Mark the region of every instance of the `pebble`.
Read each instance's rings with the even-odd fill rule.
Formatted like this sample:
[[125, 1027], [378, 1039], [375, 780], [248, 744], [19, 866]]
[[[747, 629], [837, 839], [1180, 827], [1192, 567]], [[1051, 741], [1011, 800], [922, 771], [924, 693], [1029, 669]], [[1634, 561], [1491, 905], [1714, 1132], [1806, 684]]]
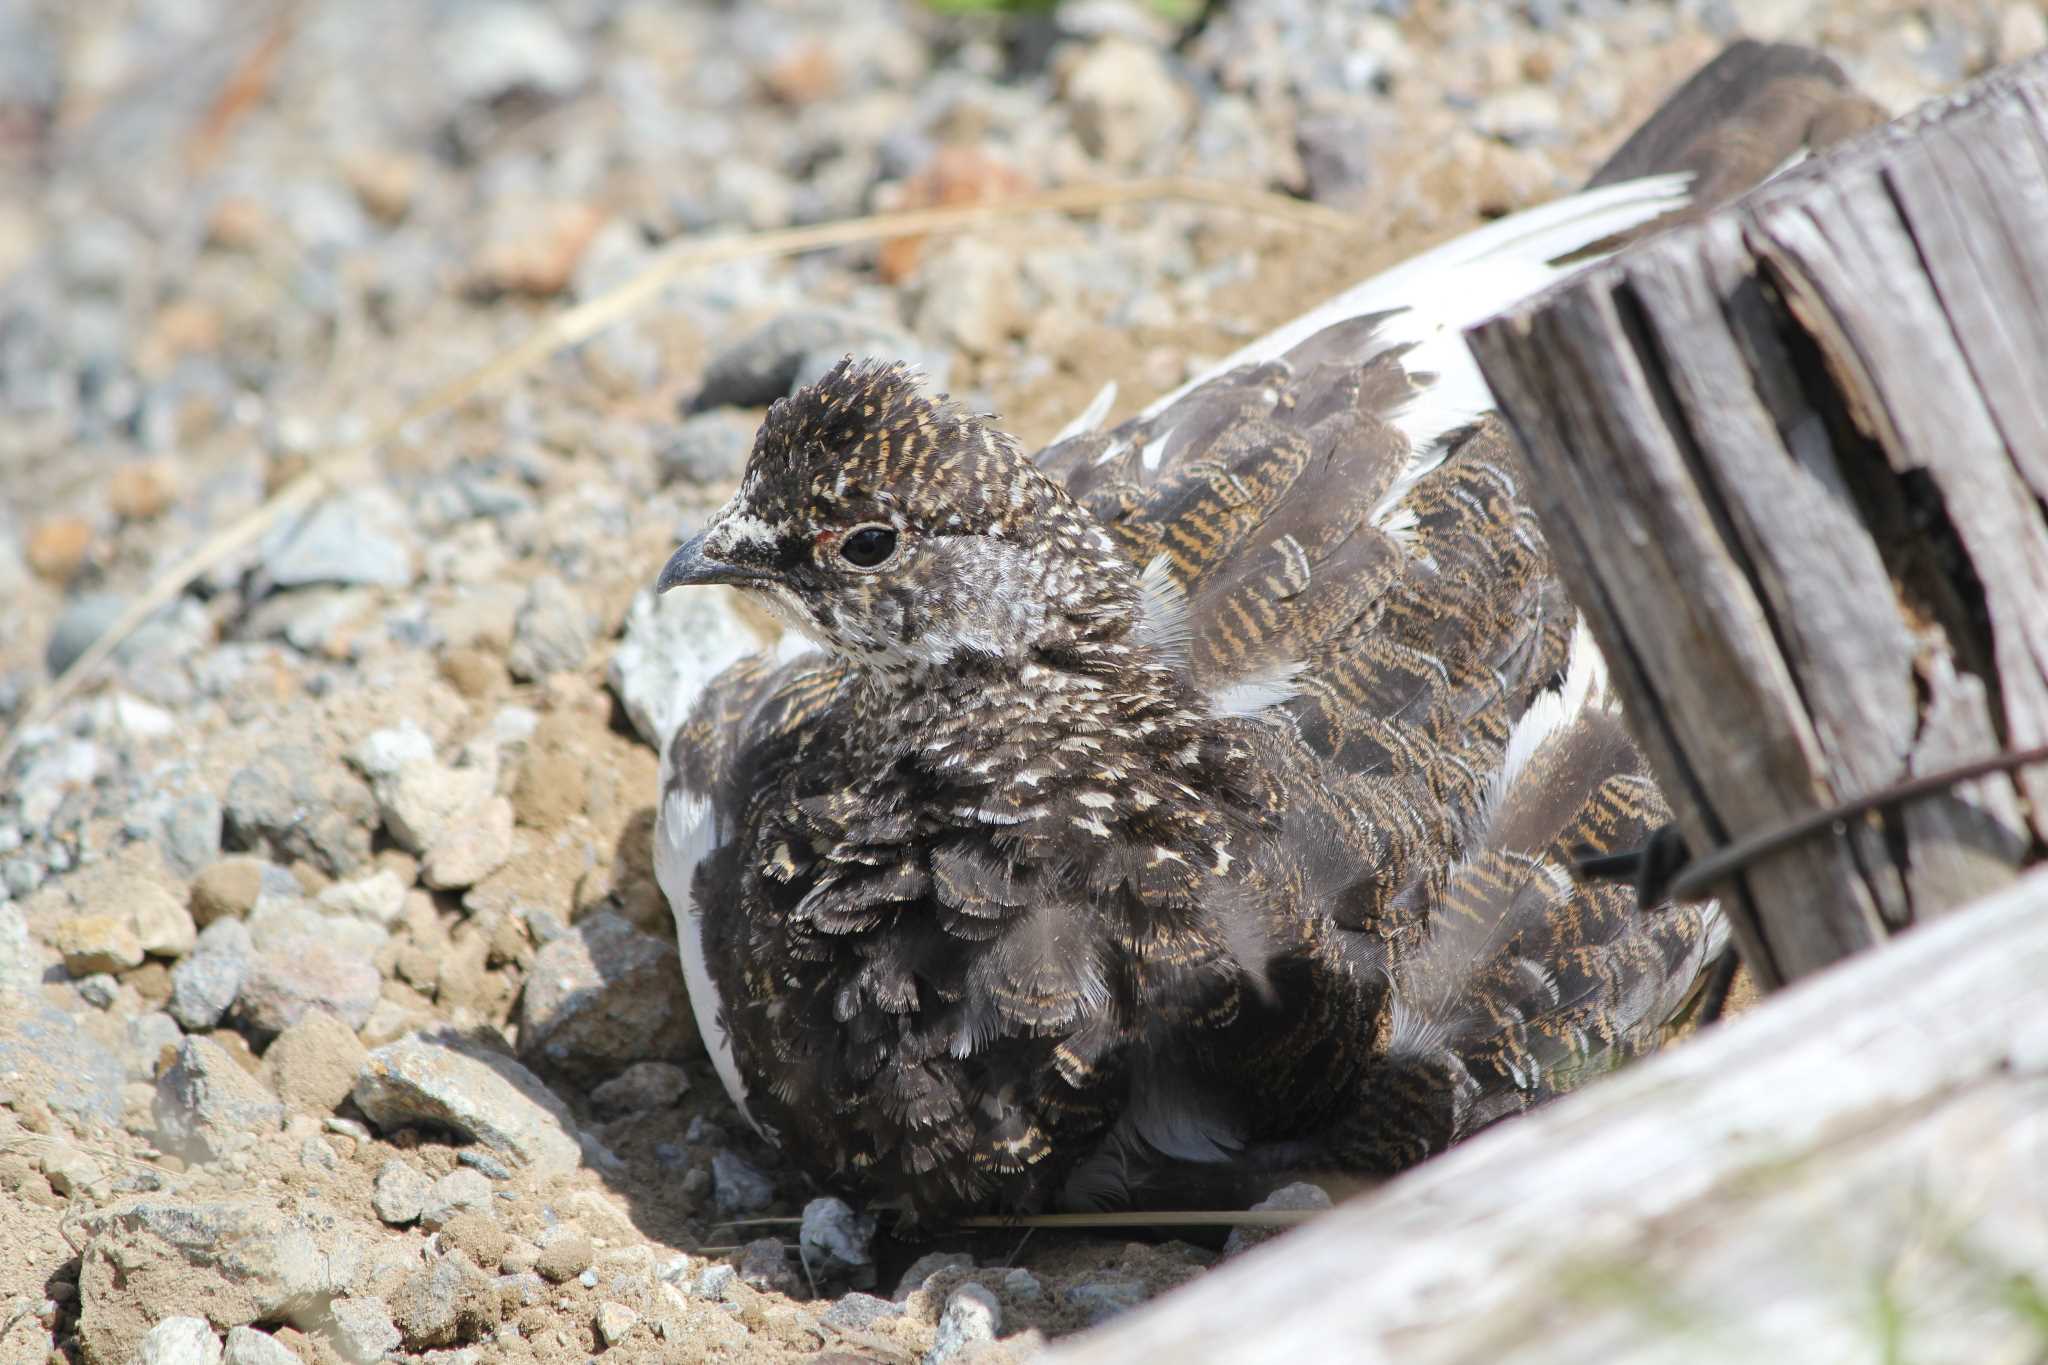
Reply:
[[1038, 1277], [1022, 1267], [1016, 1267], [1007, 1272], [1002, 1282], [1002, 1290], [1005, 1295], [1021, 1302], [1035, 1302], [1043, 1296], [1043, 1286]]
[[512, 1169], [493, 1155], [478, 1148], [470, 1147], [458, 1151], [458, 1161], [491, 1180], [502, 1181], [510, 1179], [513, 1174]]
[[464, 1255], [444, 1255], [406, 1275], [388, 1301], [392, 1317], [406, 1346], [414, 1351], [478, 1340], [497, 1327], [497, 1296], [494, 1282]]
[[52, 944], [62, 956], [66, 970], [75, 977], [104, 972], [119, 972], [139, 965], [144, 959], [143, 947], [128, 916], [120, 914], [90, 914], [67, 918], [56, 925], [51, 936]]
[[372, 1205], [377, 1215], [384, 1223], [396, 1226], [408, 1224], [418, 1220], [433, 1190], [433, 1182], [406, 1162], [397, 1158], [389, 1158], [379, 1169], [373, 1186]]
[[175, 471], [167, 461], [159, 458], [121, 465], [108, 480], [107, 495], [109, 505], [119, 517], [129, 521], [150, 521], [166, 510], [175, 494]]
[[739, 1154], [728, 1150], [714, 1152], [712, 1159], [712, 1185], [715, 1208], [722, 1214], [744, 1214], [760, 1212], [774, 1202], [775, 1190], [773, 1180]]
[[175, 1047], [185, 1035], [176, 1017], [162, 1010], [149, 1010], [128, 1020], [124, 1058], [125, 1075], [128, 1080], [153, 1082], [167, 1047]]
[[535, 580], [515, 621], [514, 636], [506, 664], [515, 677], [536, 682], [554, 673], [579, 669], [596, 640], [598, 621], [579, 596], [557, 576], [543, 575]]
[[169, 1014], [187, 1030], [198, 1032], [213, 1029], [236, 1002], [248, 973], [253, 953], [250, 933], [242, 919], [217, 918], [198, 934], [192, 951], [172, 969]]
[[43, 970], [36, 945], [31, 941], [25, 916], [14, 901], [0, 898], [0, 1001], [34, 991], [42, 982]]
[[167, 864], [173, 872], [186, 877], [193, 877], [219, 857], [224, 821], [223, 806], [211, 793], [199, 792], [187, 795], [169, 803], [162, 820], [160, 846]]
[[924, 355], [921, 347], [899, 329], [850, 311], [809, 308], [784, 312], [721, 348], [706, 364], [701, 385], [688, 404], [688, 413], [700, 413], [722, 407], [761, 407], [791, 393], [807, 356], [831, 353], [835, 360], [847, 355], [891, 361]]
[[272, 745], [231, 778], [223, 805], [227, 838], [243, 848], [265, 847], [283, 861], [307, 858], [331, 876], [346, 876], [369, 860], [377, 803], [366, 784], [320, 750], [306, 744], [287, 742]]
[[936, 336], [970, 356], [985, 357], [999, 354], [1024, 327], [1023, 296], [1017, 284], [1021, 263], [1012, 248], [964, 235], [931, 252], [916, 275], [913, 321], [921, 334]]
[[301, 1357], [269, 1334], [246, 1324], [232, 1327], [227, 1334], [223, 1365], [303, 1365]]
[[528, 1070], [511, 1058], [491, 1053], [466, 1054], [454, 1041], [413, 1034], [369, 1053], [352, 1090], [355, 1103], [374, 1124], [386, 1129], [422, 1123], [451, 1127], [521, 1165], [545, 1174], [573, 1169], [581, 1162], [581, 1149], [569, 1110]]
[[1136, 170], [1175, 139], [1187, 120], [1193, 105], [1188, 91], [1173, 77], [1157, 47], [1113, 34], [1098, 41], [1065, 71], [1062, 89], [1075, 130], [1087, 152], [1115, 170]]
[[157, 1078], [153, 1112], [157, 1128], [158, 1147], [193, 1162], [211, 1161], [247, 1146], [265, 1134], [281, 1131], [288, 1115], [284, 1104], [219, 1045], [207, 1038], [187, 1037], [178, 1046], [171, 1064]]
[[255, 906], [263, 888], [264, 859], [246, 855], [233, 855], [212, 863], [199, 872], [193, 882], [189, 898], [189, 907], [195, 921], [202, 929], [222, 918], [245, 918]]
[[415, 579], [414, 553], [405, 526], [405, 509], [390, 492], [374, 486], [322, 501], [301, 519], [284, 526], [265, 539], [261, 553], [264, 578], [270, 588], [287, 589], [319, 585], [406, 587]]
[[427, 761], [407, 763], [394, 774], [378, 778], [373, 787], [384, 826], [404, 850], [424, 858], [462, 825], [477, 818], [484, 804], [494, 795], [495, 774], [486, 768], [458, 768]]
[[119, 1057], [81, 1029], [75, 1017], [32, 996], [0, 998], [0, 1076], [7, 1077], [6, 1088], [16, 1094], [33, 1095], [53, 1111], [82, 1124], [119, 1122], [123, 1109], [121, 1089], [127, 1073]]
[[136, 1359], [140, 1365], [219, 1365], [223, 1357], [222, 1345], [206, 1318], [194, 1316], [176, 1316], [161, 1319], [143, 1336]]
[[832, 1197], [819, 1197], [806, 1203], [801, 1218], [799, 1245], [804, 1265], [817, 1281], [854, 1279], [873, 1284], [875, 1271], [871, 1247], [877, 1225], [873, 1215], [857, 1215], [845, 1201]]
[[450, 95], [462, 101], [487, 105], [521, 92], [553, 98], [567, 97], [583, 86], [589, 77], [589, 61], [553, 12], [511, 0], [478, 0], [455, 9], [434, 43], [435, 71]]
[[335, 1299], [327, 1308], [320, 1334], [344, 1360], [357, 1365], [372, 1365], [400, 1346], [403, 1340], [385, 1300], [378, 1296], [346, 1296]]
[[1144, 1284], [1136, 1279], [1110, 1276], [1069, 1286], [1064, 1291], [1063, 1297], [1068, 1306], [1080, 1312], [1091, 1327], [1143, 1303], [1147, 1293]]
[[905, 1311], [903, 1305], [862, 1292], [854, 1291], [838, 1296], [820, 1316], [820, 1320], [827, 1325], [845, 1331], [866, 1331], [887, 1318], [899, 1316]]
[[995, 1341], [1002, 1319], [1000, 1304], [992, 1293], [981, 1284], [969, 1282], [956, 1287], [948, 1297], [938, 1323], [934, 1344], [924, 1357], [924, 1365], [944, 1365], [974, 1345]]
[[740, 1281], [763, 1293], [794, 1295], [803, 1284], [798, 1268], [792, 1265], [787, 1245], [780, 1238], [768, 1237], [753, 1240], [743, 1246], [737, 1257], [736, 1268]]
[[[1331, 1197], [1325, 1189], [1310, 1182], [1294, 1182], [1277, 1189], [1250, 1207], [1252, 1212], [1326, 1210], [1333, 1206]], [[1223, 1255], [1232, 1256], [1282, 1234], [1287, 1229], [1245, 1226], [1233, 1228], [1224, 1242]]]
[[508, 862], [513, 850], [514, 813], [509, 799], [493, 794], [467, 819], [452, 825], [427, 849], [421, 871], [422, 883], [437, 890], [463, 890], [485, 879]]
[[589, 1096], [600, 1114], [614, 1117], [666, 1108], [676, 1104], [689, 1088], [688, 1074], [680, 1067], [667, 1062], [644, 1061], [633, 1063], [618, 1075], [594, 1088]]
[[1522, 146], [1554, 138], [1558, 135], [1563, 114], [1558, 97], [1548, 87], [1526, 84], [1498, 91], [1482, 99], [1474, 112], [1474, 125], [1483, 133], [1514, 146]]
[[367, 1054], [346, 1022], [326, 1008], [312, 1008], [280, 1032], [265, 1051], [263, 1061], [265, 1075], [279, 1096], [295, 1110], [324, 1116], [332, 1113], [349, 1095]]
[[595, 1328], [602, 1343], [607, 1348], [618, 1345], [630, 1335], [640, 1320], [640, 1315], [628, 1306], [610, 1301], [604, 1301], [598, 1308], [595, 1319]]
[[78, 979], [73, 984], [80, 998], [97, 1009], [105, 1010], [114, 1004], [119, 994], [119, 983], [115, 977], [106, 973], [98, 973]]
[[194, 918], [181, 901], [153, 880], [137, 876], [123, 878], [108, 891], [106, 898], [110, 904], [124, 904], [138, 942], [146, 955], [177, 959], [194, 949], [197, 933]]
[[920, 1256], [906, 1269], [900, 1279], [893, 1297], [899, 1305], [913, 1293], [924, 1287], [925, 1281], [940, 1270], [961, 1269], [974, 1269], [973, 1256], [962, 1252], [935, 1252]]
[[57, 1143], [44, 1152], [39, 1161], [40, 1168], [57, 1194], [64, 1197], [84, 1196], [104, 1179], [105, 1169], [90, 1156], [67, 1143]]
[[346, 943], [314, 936], [294, 935], [257, 947], [237, 998], [237, 1017], [249, 1028], [264, 1036], [281, 1033], [316, 1008], [332, 1010], [352, 1029], [362, 1029], [381, 996], [382, 977], [373, 961], [349, 951]]
[[321, 891], [316, 900], [322, 909], [332, 913], [352, 916], [389, 928], [405, 909], [407, 885], [394, 871], [385, 868], [367, 877], [334, 883]]
[[490, 1208], [493, 1193], [489, 1179], [480, 1172], [466, 1166], [439, 1177], [434, 1183], [420, 1214], [421, 1224], [430, 1230], [438, 1230], [462, 1214], [486, 1211]]
[[534, 1265], [536, 1272], [551, 1283], [564, 1283], [579, 1276], [591, 1266], [595, 1254], [590, 1237], [572, 1224], [557, 1224], [544, 1230], [538, 1240], [538, 1252]]
[[[89, 524], [77, 517], [59, 517], [42, 522], [31, 531], [24, 550], [24, 556], [31, 569], [46, 580], [59, 584], [68, 583], [83, 566], [92, 542], [92, 530]], [[53, 667], [52, 673], [62, 671]]]
[[520, 1017], [520, 1054], [537, 1065], [567, 1073], [608, 1074], [640, 1060], [683, 1061], [693, 1056], [697, 1034], [682, 983], [679, 955], [672, 939], [643, 933], [617, 914], [603, 911], [589, 916], [538, 951], [526, 981]]
[[729, 484], [739, 477], [753, 442], [747, 426], [723, 411], [700, 412], [684, 419], [656, 451], [656, 462], [664, 485], [679, 480], [709, 486]]

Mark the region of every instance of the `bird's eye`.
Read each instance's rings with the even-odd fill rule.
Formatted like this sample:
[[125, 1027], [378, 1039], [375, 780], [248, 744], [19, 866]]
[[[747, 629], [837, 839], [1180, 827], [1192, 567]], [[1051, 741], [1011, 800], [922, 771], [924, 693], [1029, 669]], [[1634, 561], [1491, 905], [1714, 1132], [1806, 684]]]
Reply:
[[898, 537], [895, 530], [884, 526], [863, 526], [845, 536], [840, 545], [840, 556], [849, 564], [857, 568], [872, 569], [886, 563], [896, 552]]

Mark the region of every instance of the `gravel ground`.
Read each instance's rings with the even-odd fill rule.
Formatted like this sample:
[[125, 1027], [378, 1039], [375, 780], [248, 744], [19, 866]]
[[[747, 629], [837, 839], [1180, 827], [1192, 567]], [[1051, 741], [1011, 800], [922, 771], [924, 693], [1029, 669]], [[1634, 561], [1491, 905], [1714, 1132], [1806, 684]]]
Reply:
[[1306, 196], [1356, 215], [1356, 232], [1322, 232], [1184, 204], [1002, 219], [973, 234], [742, 263], [687, 277], [623, 323], [385, 444], [365, 477], [218, 567], [119, 649], [97, 686], [25, 736], [0, 786], [0, 1362], [377, 1360], [818, 1359], [934, 1362], [1013, 1359], [1189, 1278], [1234, 1246], [1037, 1235], [901, 1241], [782, 1169], [728, 1106], [698, 1046], [648, 855], [656, 762], [644, 739], [680, 679], [768, 641], [771, 630], [711, 593], [655, 608], [642, 592], [679, 533], [729, 490], [762, 405], [849, 349], [907, 355], [1029, 439], [1045, 439], [1110, 378], [1125, 410], [1352, 278], [1440, 236], [1569, 189], [1681, 78], [1737, 31], [1820, 44], [1895, 110], [2048, 43], [2042, 6], [1882, 0], [1236, 0], [1184, 47], [1148, 6], [1081, 0], [1008, 24], [908, 3], [415, 0], [8, 0], [0, 18], [0, 721], [10, 722], [146, 583], [307, 466], [642, 266], [663, 242], [1098, 179], [1187, 171]]

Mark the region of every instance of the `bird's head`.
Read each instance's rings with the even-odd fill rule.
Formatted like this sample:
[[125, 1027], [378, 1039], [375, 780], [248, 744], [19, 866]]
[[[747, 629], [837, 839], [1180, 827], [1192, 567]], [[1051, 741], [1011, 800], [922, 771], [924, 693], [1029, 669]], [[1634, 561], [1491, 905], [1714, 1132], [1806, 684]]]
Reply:
[[724, 583], [758, 594], [785, 619], [827, 647], [862, 663], [886, 669], [945, 664], [965, 654], [1012, 660], [1048, 645], [1114, 637], [1127, 632], [1138, 601], [1137, 573], [1109, 535], [1001, 431], [943, 400], [926, 396], [904, 366], [846, 360], [814, 385], [772, 405], [754, 443], [739, 490], [665, 565], [657, 588]]

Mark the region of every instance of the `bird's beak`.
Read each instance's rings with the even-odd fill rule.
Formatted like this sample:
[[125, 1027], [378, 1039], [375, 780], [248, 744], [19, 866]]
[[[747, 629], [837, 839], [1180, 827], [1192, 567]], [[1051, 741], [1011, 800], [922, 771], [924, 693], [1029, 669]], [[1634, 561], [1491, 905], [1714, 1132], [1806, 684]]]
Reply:
[[755, 575], [723, 560], [715, 551], [711, 543], [717, 528], [715, 524], [689, 539], [671, 556], [658, 578], [655, 588], [658, 594], [677, 587], [739, 582]]

